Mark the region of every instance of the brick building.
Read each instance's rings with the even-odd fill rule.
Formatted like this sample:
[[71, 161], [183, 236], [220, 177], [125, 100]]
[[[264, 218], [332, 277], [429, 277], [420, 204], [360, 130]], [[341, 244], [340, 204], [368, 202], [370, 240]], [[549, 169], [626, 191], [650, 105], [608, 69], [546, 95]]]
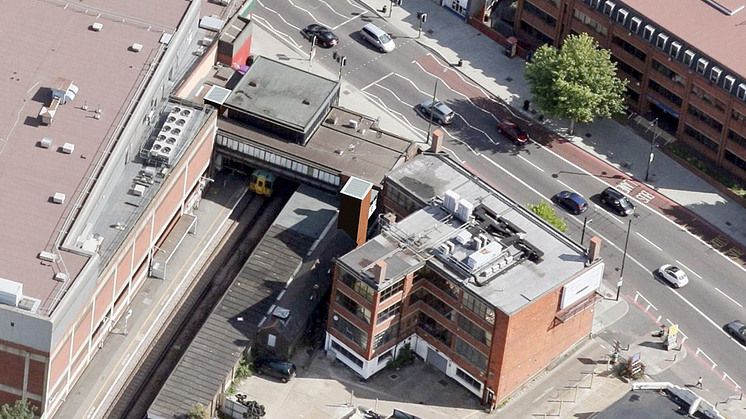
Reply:
[[604, 267], [593, 248], [589, 259], [584, 249], [508, 198], [484, 184], [444, 155], [423, 154], [391, 172], [384, 183], [383, 205], [387, 215], [383, 217], [381, 233], [356, 249], [336, 260], [325, 348], [365, 379], [379, 371], [408, 344], [416, 354], [444, 372], [493, 407], [589, 334]]
[[504, 2], [475, 0], [482, 8], [470, 22], [476, 26], [492, 33], [496, 39], [515, 35], [524, 53], [547, 43], [558, 47], [567, 35], [585, 32], [593, 36], [603, 48], [611, 49], [613, 60], [618, 63], [618, 75], [629, 80], [626, 97], [629, 108], [643, 117], [640, 123], [656, 125], [662, 130], [659, 139], [667, 141], [678, 139], [688, 151], [738, 177], [746, 180], [746, 59], [739, 52], [746, 38], [742, 25], [746, 12], [741, 1], [665, 0], [652, 2], [647, 0], [522, 0]]

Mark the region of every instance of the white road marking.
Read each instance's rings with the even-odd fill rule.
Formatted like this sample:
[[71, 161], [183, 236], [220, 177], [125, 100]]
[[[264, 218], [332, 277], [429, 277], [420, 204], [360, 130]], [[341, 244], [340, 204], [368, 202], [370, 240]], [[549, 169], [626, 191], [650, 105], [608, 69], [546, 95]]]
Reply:
[[546, 171], [527, 159], [521, 155], [518, 155], [518, 157], [538, 170], [543, 173]]
[[610, 212], [601, 206], [596, 206], [593, 208], [598, 209], [599, 209], [609, 215], [609, 219], [611, 219], [623, 225], [627, 224], [626, 223], [618, 218], [616, 215]]
[[551, 200], [532, 187], [516, 176], [485, 155], [480, 155], [490, 163], [510, 176], [516, 180], [530, 190], [535, 193], [543, 199], [551, 203]]
[[692, 274], [696, 276], [700, 279], [702, 279], [702, 276], [701, 276], [691, 269], [678, 260], [675, 260], [676, 263], [692, 273]]
[[719, 288], [715, 287], [715, 289], [732, 302], [740, 307], [743, 307], [743, 305], [731, 297], [721, 290]]
[[273, 33], [276, 37], [285, 39], [293, 45], [297, 52], [302, 54], [308, 56], [307, 52], [303, 51], [302, 47], [299, 45], [288, 35], [275, 29], [271, 24], [264, 19], [254, 14], [254, 19], [257, 24], [268, 32]]
[[372, 82], [361, 89], [360, 90], [364, 92], [365, 90], [374, 85], [375, 85], [396, 73], [392, 72], [382, 77], [377, 80]]
[[651, 241], [638, 232], [636, 232], [634, 233], [647, 242], [652, 246], [656, 248], [657, 250], [662, 251], [662, 249]]
[[365, 13], [361, 13], [361, 14], [354, 16], [346, 20], [340, 24], [335, 26], [331, 28], [330, 29], [334, 31], [352, 21], [360, 18], [365, 15]]

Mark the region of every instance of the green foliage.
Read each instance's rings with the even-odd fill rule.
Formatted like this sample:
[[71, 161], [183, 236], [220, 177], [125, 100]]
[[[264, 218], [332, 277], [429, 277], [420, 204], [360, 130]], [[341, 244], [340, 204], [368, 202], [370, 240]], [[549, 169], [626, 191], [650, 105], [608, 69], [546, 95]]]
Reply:
[[226, 396], [230, 396], [236, 394], [237, 390], [236, 388], [235, 381], [232, 381], [228, 388], [225, 390], [225, 394]]
[[210, 419], [209, 413], [206, 407], [200, 403], [195, 403], [190, 409], [187, 415], [188, 419]]
[[685, 160], [694, 167], [707, 175], [725, 186], [737, 195], [746, 198], [746, 187], [741, 180], [714, 169], [709, 165], [698, 158], [695, 154], [690, 152], [688, 148], [683, 147], [673, 144], [667, 148], [672, 152]]
[[566, 233], [568, 229], [566, 223], [564, 219], [558, 217], [552, 206], [547, 202], [542, 200], [538, 205], [527, 204], [528, 209], [543, 219], [563, 233]]
[[397, 355], [394, 359], [389, 360], [387, 366], [394, 368], [400, 368], [407, 365], [414, 363], [415, 355], [409, 343], [406, 343], [399, 351]]
[[34, 413], [37, 409], [37, 406], [32, 406], [28, 400], [24, 399], [19, 399], [15, 401], [12, 407], [8, 404], [4, 404], [0, 409], [0, 419], [34, 419]]
[[609, 118], [624, 111], [624, 94], [627, 81], [616, 76], [616, 64], [610, 60], [610, 50], [600, 49], [596, 40], [586, 33], [578, 35], [569, 35], [564, 41], [561, 50], [546, 44], [537, 49], [530, 62], [526, 64], [525, 73], [534, 102], [538, 109], [556, 119], [568, 119], [574, 122], [589, 123], [595, 120], [598, 116]]
[[239, 381], [243, 380], [252, 376], [252, 367], [253, 361], [247, 358], [248, 357], [243, 357], [241, 361], [236, 370], [234, 379]]

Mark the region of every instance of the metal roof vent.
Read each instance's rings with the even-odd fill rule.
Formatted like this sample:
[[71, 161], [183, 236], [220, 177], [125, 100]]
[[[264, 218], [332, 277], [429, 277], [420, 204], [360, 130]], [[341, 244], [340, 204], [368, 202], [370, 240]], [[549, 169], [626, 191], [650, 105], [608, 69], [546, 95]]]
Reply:
[[305, 105], [310, 105], [311, 103], [309, 99], [305, 99], [301, 102]]
[[58, 256], [54, 253], [45, 251], [43, 251], [38, 254], [39, 259], [50, 262], [56, 262]]
[[332, 117], [327, 118], [326, 122], [331, 125], [336, 125], [338, 122], [338, 118], [335, 114], [335, 116], [330, 116]]
[[40, 142], [40, 146], [43, 148], [49, 148], [52, 144], [52, 139], [48, 137], [44, 137]]
[[102, 30], [103, 26], [103, 24], [99, 22], [94, 22], [90, 27], [91, 30], [96, 32], [100, 32]]
[[64, 193], [56, 192], [52, 198], [54, 203], [59, 204], [64, 204], [66, 196]]
[[75, 146], [74, 144], [70, 143], [64, 143], [64, 144], [61, 149], [62, 152], [66, 154], [71, 154], [74, 152]]
[[67, 281], [69, 279], [69, 275], [63, 272], [59, 272], [54, 275], [54, 280], [58, 281], [63, 282]]
[[135, 43], [130, 46], [130, 50], [134, 52], [140, 52], [142, 49], [143, 47], [144, 46], [138, 43]]
[[350, 120], [348, 126], [353, 129], [356, 130], [358, 127], [358, 121], [356, 120]]

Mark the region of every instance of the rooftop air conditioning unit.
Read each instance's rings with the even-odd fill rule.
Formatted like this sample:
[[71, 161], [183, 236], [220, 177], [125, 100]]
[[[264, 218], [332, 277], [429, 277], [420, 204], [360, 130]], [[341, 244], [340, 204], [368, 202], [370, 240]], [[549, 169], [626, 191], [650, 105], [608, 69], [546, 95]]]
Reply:
[[55, 262], [57, 259], [57, 255], [51, 252], [43, 251], [38, 254], [39, 259], [50, 262]]
[[350, 127], [355, 130], [358, 128], [358, 121], [356, 120], [350, 120], [349, 123], [349, 127]]
[[456, 213], [457, 218], [464, 222], [468, 221], [472, 214], [474, 205], [466, 199], [460, 199]]
[[18, 282], [0, 278], [0, 304], [10, 305], [14, 307], [17, 307], [23, 297], [23, 284]]
[[457, 204], [459, 200], [459, 195], [451, 190], [447, 190], [444, 195], [443, 204], [446, 209], [452, 213], [456, 213]]

